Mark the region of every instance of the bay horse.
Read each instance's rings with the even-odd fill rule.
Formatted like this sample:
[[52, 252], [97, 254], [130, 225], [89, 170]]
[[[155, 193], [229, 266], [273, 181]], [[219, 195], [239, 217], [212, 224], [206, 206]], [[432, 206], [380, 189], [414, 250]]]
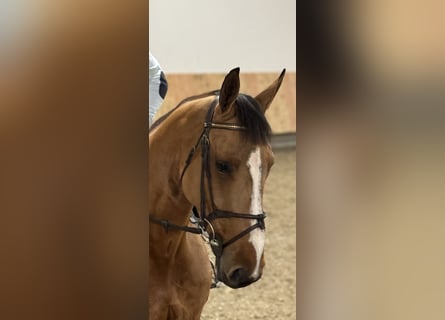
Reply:
[[[221, 89], [185, 99], [175, 108], [156, 121], [150, 129], [149, 136], [149, 276], [149, 319], [156, 320], [176, 319], [193, 320], [199, 319], [210, 292], [213, 271], [202, 236], [206, 234], [216, 258], [215, 269], [216, 280], [232, 288], [242, 288], [261, 278], [264, 265], [265, 217], [262, 207], [262, 197], [264, 185], [273, 161], [273, 154], [269, 143], [271, 132], [270, 126], [264, 115], [278, 91], [284, 77], [285, 69], [273, 83], [255, 97], [240, 93], [239, 68], [234, 68], [225, 77]], [[193, 209], [196, 220], [192, 225], [190, 217]]]

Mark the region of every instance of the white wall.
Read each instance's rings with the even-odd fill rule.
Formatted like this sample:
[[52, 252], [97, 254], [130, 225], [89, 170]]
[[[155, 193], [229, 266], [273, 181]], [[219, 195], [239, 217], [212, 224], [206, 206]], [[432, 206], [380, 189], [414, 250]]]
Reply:
[[166, 73], [193, 73], [210, 72], [224, 73], [234, 67], [239, 66], [242, 72], [279, 72], [283, 67], [290, 71], [295, 71], [296, 41], [296, 0], [177, 0], [149, 0], [149, 40], [150, 50], [159, 61]]

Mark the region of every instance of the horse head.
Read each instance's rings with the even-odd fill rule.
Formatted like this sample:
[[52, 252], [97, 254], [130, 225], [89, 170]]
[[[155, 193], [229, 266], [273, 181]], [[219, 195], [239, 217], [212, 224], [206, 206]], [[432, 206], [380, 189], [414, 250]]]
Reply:
[[211, 245], [216, 257], [217, 279], [233, 288], [240, 288], [248, 285], [261, 278], [265, 263], [264, 256], [265, 234], [264, 213], [262, 203], [262, 199], [265, 182], [273, 163], [273, 154], [269, 142], [271, 133], [271, 129], [265, 115], [281, 85], [286, 70], [268, 87], [255, 97], [240, 93], [239, 67], [227, 73], [219, 92], [219, 97], [215, 98], [205, 121], [201, 147], [201, 161], [193, 161], [183, 173], [182, 184], [184, 195], [197, 210], [200, 219], [209, 234]]

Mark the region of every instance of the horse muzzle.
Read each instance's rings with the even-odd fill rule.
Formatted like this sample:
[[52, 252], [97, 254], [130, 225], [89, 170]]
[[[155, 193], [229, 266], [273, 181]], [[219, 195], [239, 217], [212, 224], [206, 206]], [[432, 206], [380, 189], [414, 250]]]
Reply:
[[221, 281], [225, 284], [233, 289], [236, 289], [245, 287], [257, 281], [261, 278], [261, 274], [254, 278], [248, 270], [244, 268], [240, 267], [230, 271], [227, 276], [224, 272], [219, 279]]

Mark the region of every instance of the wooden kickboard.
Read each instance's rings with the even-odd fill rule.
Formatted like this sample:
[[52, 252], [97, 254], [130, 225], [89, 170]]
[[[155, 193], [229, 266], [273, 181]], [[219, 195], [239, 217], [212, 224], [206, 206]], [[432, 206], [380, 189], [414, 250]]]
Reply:
[[[155, 119], [159, 117], [173, 108], [184, 98], [212, 90], [219, 89], [226, 74], [166, 74], [169, 87], [166, 98]], [[296, 76], [295, 72], [287, 72], [280, 89], [266, 115], [271, 125], [274, 134], [292, 133], [296, 131]], [[279, 72], [275, 73], [240, 73], [241, 88], [241, 92], [254, 96], [263, 90], [278, 77]]]

